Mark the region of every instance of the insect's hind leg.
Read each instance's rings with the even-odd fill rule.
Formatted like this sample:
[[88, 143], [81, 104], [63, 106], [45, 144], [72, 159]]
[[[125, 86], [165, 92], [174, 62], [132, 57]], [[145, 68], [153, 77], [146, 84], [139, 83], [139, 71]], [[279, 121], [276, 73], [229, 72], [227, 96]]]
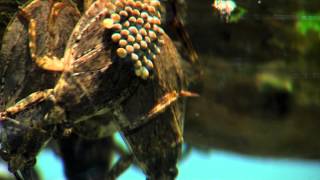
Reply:
[[19, 102], [12, 106], [8, 108], [3, 112], [0, 112], [0, 121], [5, 120], [9, 117], [7, 116], [13, 115], [26, 109], [32, 105], [36, 103], [38, 103], [48, 99], [51, 97], [52, 97], [53, 89], [47, 89], [47, 90], [35, 92], [31, 94], [27, 97], [19, 101]]

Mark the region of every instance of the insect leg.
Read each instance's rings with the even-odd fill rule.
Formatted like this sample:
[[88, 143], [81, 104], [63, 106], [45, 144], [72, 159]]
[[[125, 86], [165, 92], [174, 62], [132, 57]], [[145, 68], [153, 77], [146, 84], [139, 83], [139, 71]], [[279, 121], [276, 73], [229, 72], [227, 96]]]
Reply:
[[12, 106], [6, 109], [4, 113], [1, 114], [5, 114], [3, 118], [1, 115], [0, 119], [1, 117], [0, 121], [5, 119], [6, 115], [13, 115], [24, 110], [34, 104], [37, 103], [41, 102], [47, 99], [52, 95], [53, 89], [49, 89], [47, 90], [35, 92], [31, 94], [27, 97], [19, 101], [19, 102]]
[[29, 31], [28, 29], [29, 37], [29, 45], [31, 56], [33, 60], [40, 68], [51, 71], [63, 71], [64, 67], [63, 61], [62, 61], [58, 58], [54, 56], [49, 57], [49, 56], [46, 55], [42, 57], [37, 57], [36, 54], [37, 47], [36, 46], [36, 20], [32, 19], [30, 19], [29, 24]]
[[29, 43], [29, 47], [32, 60], [41, 68], [45, 70], [54, 71], [60, 72], [64, 70], [64, 64], [62, 60], [52, 55], [37, 56], [37, 23], [36, 19], [32, 18], [30, 14], [22, 9], [19, 15], [20, 15], [28, 21], [28, 25]]

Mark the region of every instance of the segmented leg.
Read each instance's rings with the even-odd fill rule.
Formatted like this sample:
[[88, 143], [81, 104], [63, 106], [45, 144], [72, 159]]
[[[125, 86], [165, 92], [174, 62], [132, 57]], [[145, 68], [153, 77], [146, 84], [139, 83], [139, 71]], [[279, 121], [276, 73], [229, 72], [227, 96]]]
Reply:
[[64, 69], [64, 64], [62, 60], [52, 55], [46, 55], [38, 57], [37, 54], [37, 21], [31, 17], [32, 16], [22, 9], [21, 10], [20, 16], [21, 15], [29, 22], [28, 26], [29, 42], [29, 47], [32, 60], [41, 68], [45, 70], [52, 71], [62, 72]]
[[21, 100], [13, 106], [10, 107], [5, 110], [5, 112], [2, 112], [0, 115], [0, 121], [5, 119], [7, 115], [13, 115], [24, 110], [34, 104], [37, 103], [41, 102], [47, 99], [48, 99], [49, 96], [52, 95], [53, 89], [47, 89], [49, 90], [41, 91], [40, 91], [33, 93], [27, 97]]

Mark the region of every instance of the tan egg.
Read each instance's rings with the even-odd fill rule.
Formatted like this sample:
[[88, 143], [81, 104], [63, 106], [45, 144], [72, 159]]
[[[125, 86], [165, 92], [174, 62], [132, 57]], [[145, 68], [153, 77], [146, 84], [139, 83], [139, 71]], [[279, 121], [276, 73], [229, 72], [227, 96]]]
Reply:
[[161, 18], [161, 13], [158, 11], [157, 10], [156, 16], [159, 18]]
[[142, 40], [140, 43], [141, 48], [146, 49], [148, 48], [148, 45], [146, 41]]
[[151, 28], [151, 24], [150, 23], [146, 23], [144, 26], [145, 29], [149, 30]]
[[123, 48], [118, 48], [117, 51], [117, 55], [121, 58], [125, 58], [127, 55], [127, 51]]
[[145, 39], [145, 40], [147, 43], [151, 43], [151, 41], [150, 37], [146, 36]]
[[161, 4], [160, 3], [158, 0], [153, 0], [150, 2], [150, 6], [151, 5], [155, 7], [160, 7]]
[[140, 77], [144, 79], [147, 79], [149, 76], [149, 72], [147, 68], [143, 67], [141, 67], [141, 76]]
[[115, 5], [119, 8], [123, 8], [124, 6], [124, 5], [121, 1], [117, 0], [115, 3]]
[[159, 47], [157, 46], [155, 46], [155, 50], [157, 54], [160, 54], [161, 51]]
[[136, 22], [137, 24], [142, 25], [144, 24], [144, 20], [142, 18], [138, 18]]
[[156, 12], [156, 10], [154, 6], [148, 6], [148, 12], [152, 14], [155, 14]]
[[133, 46], [135, 50], [139, 50], [140, 49], [140, 45], [138, 43], [134, 43]]
[[129, 22], [134, 23], [135, 23], [137, 19], [135, 18], [137, 17], [132, 16], [129, 18]]
[[120, 31], [120, 34], [123, 36], [127, 36], [131, 33], [126, 29], [124, 29]]
[[144, 61], [144, 62], [148, 68], [153, 69], [154, 67], [153, 62], [152, 61], [147, 59], [147, 60]]
[[155, 23], [152, 27], [152, 29], [156, 32], [158, 32], [160, 27], [157, 25]]
[[119, 12], [119, 15], [126, 17], [128, 16], [128, 12], [127, 12], [123, 10]]
[[165, 34], [164, 33], [164, 30], [160, 27], [159, 27], [157, 32], [161, 35]]
[[112, 13], [114, 14], [111, 14], [111, 20], [112, 18], [114, 22], [119, 22], [121, 19], [120, 15], [116, 13]]
[[132, 15], [136, 16], [140, 16], [140, 11], [138, 9], [134, 9], [132, 12]]
[[136, 4], [136, 8], [137, 8], [141, 9], [142, 7], [142, 2], [141, 1], [137, 1]]
[[134, 61], [137, 61], [139, 58], [137, 54], [136, 53], [132, 53], [131, 55], [131, 59]]
[[144, 3], [142, 6], [142, 9], [146, 11], [148, 11], [148, 4]]
[[142, 18], [146, 20], [147, 18], [148, 20], [149, 14], [146, 12], [142, 12], [141, 15]]
[[128, 43], [126, 40], [122, 39], [120, 40], [119, 41], [119, 46], [121, 47], [125, 47]]
[[132, 12], [132, 8], [128, 6], [126, 6], [125, 9], [126, 12], [131, 14]]
[[118, 42], [121, 38], [121, 34], [117, 33], [113, 33], [115, 34], [112, 34], [111, 38], [113, 42]]
[[127, 41], [131, 43], [135, 42], [135, 40], [134, 36], [130, 35], [129, 35], [127, 39]]
[[136, 68], [135, 71], [135, 75], [139, 77], [142, 75], [142, 72], [140, 68]]
[[122, 29], [122, 25], [118, 23], [114, 24], [113, 23], [112, 29], [117, 30], [121, 30]]
[[156, 60], [156, 55], [154, 54], [151, 55], [152, 60]]
[[137, 4], [132, 0], [127, 0], [127, 5], [128, 5], [132, 7], [133, 7]]
[[139, 68], [139, 70], [142, 66], [142, 64], [140, 60], [136, 61], [134, 65], [136, 67], [134, 68]]
[[148, 33], [148, 35], [152, 40], [156, 40], [157, 38], [157, 36], [155, 32], [150, 30]]
[[146, 36], [147, 36], [147, 31], [143, 28], [142, 27], [139, 31], [141, 35]]
[[127, 45], [126, 47], [127, 53], [131, 53], [134, 52], [134, 47], [131, 45]]
[[159, 18], [155, 17], [153, 17], [152, 22], [154, 24], [161, 25], [161, 20]]
[[137, 34], [136, 37], [136, 41], [139, 42], [143, 40], [143, 38], [141, 34]]
[[123, 24], [123, 26], [128, 27], [130, 26], [130, 22], [129, 21], [125, 21]]
[[133, 34], [137, 34], [138, 33], [138, 29], [136, 27], [132, 26], [130, 28], [129, 26], [129, 31]]
[[149, 16], [148, 17], [147, 22], [153, 24], [153, 17]]
[[113, 27], [114, 23], [113, 19], [109, 18], [107, 18], [103, 20], [102, 25], [103, 27], [107, 29], [111, 29]]

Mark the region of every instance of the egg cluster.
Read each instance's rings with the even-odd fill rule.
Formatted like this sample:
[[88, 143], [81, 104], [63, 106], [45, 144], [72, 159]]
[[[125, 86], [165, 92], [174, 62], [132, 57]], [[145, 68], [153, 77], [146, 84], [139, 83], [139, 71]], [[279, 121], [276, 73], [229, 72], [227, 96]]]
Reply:
[[134, 65], [135, 74], [143, 79], [147, 79], [150, 77], [154, 67], [154, 62], [158, 54], [160, 54], [160, 47], [164, 42], [161, 36], [164, 32], [160, 26], [161, 24], [161, 16], [159, 11], [160, 3], [158, 0], [143, 0], [139, 1], [133, 0], [115, 0], [116, 10], [107, 18], [103, 20], [102, 25], [106, 28], [112, 30], [112, 34], [111, 38], [113, 43], [117, 44], [116, 54], [121, 59], [129, 59]]

